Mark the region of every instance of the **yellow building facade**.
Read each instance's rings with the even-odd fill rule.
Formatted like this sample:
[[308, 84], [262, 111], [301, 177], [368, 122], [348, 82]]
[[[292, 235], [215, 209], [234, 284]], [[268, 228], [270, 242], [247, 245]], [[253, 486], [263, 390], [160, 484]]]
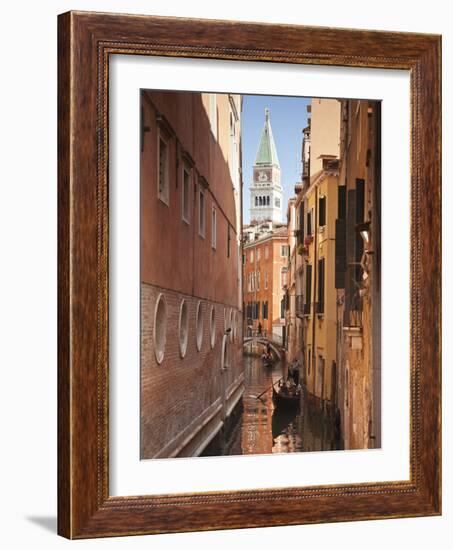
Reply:
[[298, 359], [302, 366], [302, 378], [310, 395], [327, 408], [336, 406], [336, 348], [337, 314], [335, 282], [335, 222], [338, 211], [338, 166], [340, 131], [340, 104], [337, 100], [325, 99], [313, 99], [309, 108], [311, 119], [308, 127], [303, 130], [304, 140], [302, 147], [302, 182], [295, 187], [296, 196], [290, 201], [288, 208], [288, 227], [292, 228], [295, 239], [290, 241], [290, 263], [288, 273], [289, 310], [287, 314], [288, 335], [287, 358], [291, 360]]

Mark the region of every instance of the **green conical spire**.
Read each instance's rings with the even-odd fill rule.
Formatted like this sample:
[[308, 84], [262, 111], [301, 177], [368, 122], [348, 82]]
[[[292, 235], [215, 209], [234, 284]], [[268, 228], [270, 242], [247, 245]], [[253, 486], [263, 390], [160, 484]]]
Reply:
[[265, 124], [261, 136], [260, 144], [258, 150], [255, 162], [255, 165], [273, 165], [279, 167], [279, 162], [270, 123], [269, 110], [267, 107], [265, 110]]

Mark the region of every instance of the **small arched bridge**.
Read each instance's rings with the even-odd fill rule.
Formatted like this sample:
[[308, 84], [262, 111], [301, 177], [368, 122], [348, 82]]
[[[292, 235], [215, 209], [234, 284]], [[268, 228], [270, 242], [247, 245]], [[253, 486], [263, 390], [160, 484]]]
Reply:
[[268, 344], [272, 351], [278, 360], [281, 360], [284, 356], [284, 350], [281, 344], [275, 342], [275, 341], [271, 340], [264, 336], [260, 335], [250, 336], [244, 337], [243, 342], [243, 347], [249, 346], [253, 346], [262, 345], [264, 349]]

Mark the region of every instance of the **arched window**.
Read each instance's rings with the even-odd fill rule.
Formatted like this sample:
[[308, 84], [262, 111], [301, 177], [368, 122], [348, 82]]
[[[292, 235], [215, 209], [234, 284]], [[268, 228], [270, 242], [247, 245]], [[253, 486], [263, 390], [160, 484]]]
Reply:
[[202, 346], [203, 336], [203, 305], [201, 301], [199, 301], [197, 306], [196, 319], [196, 340], [197, 350], [200, 351]]
[[259, 197], [255, 196], [255, 206], [258, 206], [258, 198]]
[[182, 300], [180, 305], [179, 322], [179, 341], [180, 355], [183, 359], [186, 355], [188, 340], [188, 322], [189, 318], [188, 311], [188, 306], [186, 300]]
[[158, 364], [161, 364], [164, 358], [166, 339], [166, 333], [167, 311], [165, 298], [163, 294], [159, 294], [156, 303], [154, 315], [154, 321], [153, 336], [155, 357]]

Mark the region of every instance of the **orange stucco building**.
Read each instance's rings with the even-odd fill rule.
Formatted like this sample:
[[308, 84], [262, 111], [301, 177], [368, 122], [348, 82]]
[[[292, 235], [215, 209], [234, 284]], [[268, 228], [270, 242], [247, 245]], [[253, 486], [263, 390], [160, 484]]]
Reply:
[[244, 311], [246, 320], [246, 328], [248, 332], [257, 330], [261, 324], [262, 333], [284, 344], [285, 317], [284, 300], [288, 260], [288, 243], [286, 226], [281, 226], [263, 237], [245, 244], [243, 250]]

